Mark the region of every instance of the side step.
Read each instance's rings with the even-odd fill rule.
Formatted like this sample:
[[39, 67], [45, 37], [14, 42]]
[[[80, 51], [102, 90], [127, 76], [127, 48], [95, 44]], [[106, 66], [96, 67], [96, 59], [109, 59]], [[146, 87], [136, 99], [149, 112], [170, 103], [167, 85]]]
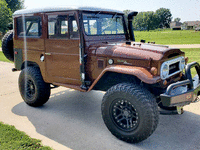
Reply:
[[82, 89], [80, 86], [67, 84], [59, 83], [53, 82], [52, 84], [57, 86], [61, 86], [73, 89], [83, 92], [87, 92], [87, 90]]

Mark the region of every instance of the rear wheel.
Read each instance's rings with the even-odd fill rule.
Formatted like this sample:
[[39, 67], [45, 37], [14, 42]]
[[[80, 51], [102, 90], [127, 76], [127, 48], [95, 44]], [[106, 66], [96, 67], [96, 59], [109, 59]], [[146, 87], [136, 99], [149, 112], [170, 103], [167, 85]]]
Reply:
[[41, 75], [40, 70], [39, 68], [35, 67], [28, 67], [24, 69], [23, 69], [20, 74], [19, 79], [19, 87], [20, 93], [25, 102], [29, 105], [32, 106], [37, 107], [35, 106], [40, 106], [47, 102], [49, 98], [50, 94], [50, 84], [44, 82], [44, 81]]
[[153, 133], [157, 126], [159, 117], [158, 109], [157, 104], [155, 99], [150, 92], [138, 85], [134, 85], [125, 83], [121, 83], [112, 87], [108, 90], [103, 98], [102, 107], [102, 116], [105, 123], [107, 127], [113, 135], [122, 140], [127, 142], [134, 143], [141, 142], [147, 138]]

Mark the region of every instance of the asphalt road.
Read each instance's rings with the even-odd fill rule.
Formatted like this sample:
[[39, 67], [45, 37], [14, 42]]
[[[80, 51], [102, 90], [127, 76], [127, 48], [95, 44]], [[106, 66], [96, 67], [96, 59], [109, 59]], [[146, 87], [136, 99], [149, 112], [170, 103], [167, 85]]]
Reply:
[[58, 150], [70, 149], [79, 150], [135, 150], [147, 150], [145, 149], [164, 150], [185, 150], [192, 149], [190, 150], [200, 149], [200, 102], [184, 107], [185, 113], [182, 115], [160, 115], [160, 118], [158, 127], [151, 137], [141, 143], [135, 144], [129, 144], [115, 138], [107, 129], [101, 117], [101, 101], [104, 93], [96, 91], [92, 91], [88, 93], [84, 93], [61, 87], [53, 90], [50, 99], [44, 106], [36, 108], [30, 107], [23, 102], [18, 90], [18, 78], [19, 72], [12, 73], [11, 70], [14, 64], [0, 62], [0, 84], [1, 82], [0, 91], [0, 121], [14, 126], [18, 129], [25, 132], [32, 137], [41, 139], [44, 145], [48, 145]]

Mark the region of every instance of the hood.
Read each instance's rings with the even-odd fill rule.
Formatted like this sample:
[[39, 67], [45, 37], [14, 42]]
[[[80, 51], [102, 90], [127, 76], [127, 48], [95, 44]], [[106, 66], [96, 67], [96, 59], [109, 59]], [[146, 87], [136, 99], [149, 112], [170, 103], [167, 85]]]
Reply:
[[95, 47], [93, 44], [92, 48], [96, 47], [96, 49], [95, 53], [97, 56], [114, 57], [126, 58], [135, 59], [145, 59], [150, 60], [148, 59], [158, 60], [170, 58], [178, 55], [184, 54], [184, 52], [180, 51], [180, 49], [175, 48], [171, 48], [167, 46], [161, 45], [144, 43], [136, 42], [129, 42], [126, 44], [125, 42], [122, 42], [118, 43], [111, 43], [97, 44]]

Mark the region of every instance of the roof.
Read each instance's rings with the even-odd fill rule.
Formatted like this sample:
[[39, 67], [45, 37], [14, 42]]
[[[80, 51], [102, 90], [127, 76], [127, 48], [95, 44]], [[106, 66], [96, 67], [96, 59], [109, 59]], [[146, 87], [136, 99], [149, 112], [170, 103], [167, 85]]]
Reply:
[[29, 9], [25, 9], [19, 10], [15, 12], [14, 12], [13, 16], [17, 15], [30, 14], [34, 13], [47, 12], [65, 11], [71, 10], [75, 10], [90, 11], [101, 11], [112, 12], [117, 13], [124, 14], [123, 11], [116, 10], [110, 9], [101, 8], [93, 7], [62, 7], [64, 6], [60, 7], [59, 6], [57, 7], [47, 7], [41, 8]]
[[188, 27], [189, 26], [195, 26], [195, 25], [199, 26], [200, 25], [200, 21], [186, 21], [183, 23], [186, 23]]
[[180, 22], [174, 22], [174, 21], [170, 23], [170, 28], [181, 28], [182, 23]]

